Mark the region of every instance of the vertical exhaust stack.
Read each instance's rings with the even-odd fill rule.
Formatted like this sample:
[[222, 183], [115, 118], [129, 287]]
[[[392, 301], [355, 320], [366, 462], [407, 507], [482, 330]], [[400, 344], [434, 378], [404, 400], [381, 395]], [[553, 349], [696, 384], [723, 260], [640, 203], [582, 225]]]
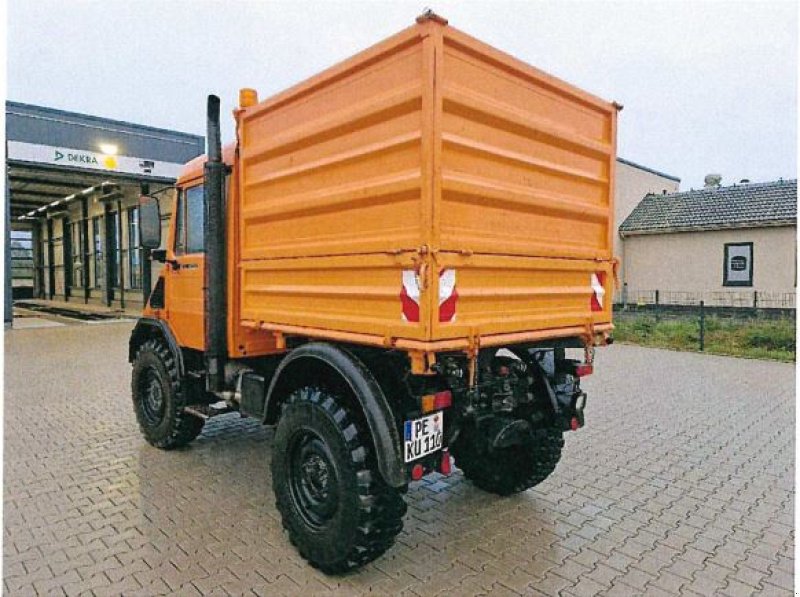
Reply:
[[207, 159], [204, 169], [204, 234], [205, 256], [204, 279], [204, 321], [205, 343], [206, 389], [211, 392], [220, 392], [224, 390], [224, 367], [227, 354], [226, 256], [225, 217], [223, 188], [225, 173], [225, 166], [222, 160], [220, 125], [220, 98], [211, 94], [208, 98], [207, 121]]

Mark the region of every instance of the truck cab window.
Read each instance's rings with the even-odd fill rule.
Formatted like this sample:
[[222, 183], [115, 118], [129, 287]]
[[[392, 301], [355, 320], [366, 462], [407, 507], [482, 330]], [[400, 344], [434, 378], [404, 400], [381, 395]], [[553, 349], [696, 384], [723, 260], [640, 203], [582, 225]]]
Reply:
[[175, 255], [200, 253], [204, 252], [203, 240], [204, 230], [204, 195], [203, 184], [179, 191], [176, 207], [176, 222]]
[[186, 252], [190, 254], [204, 252], [203, 238], [204, 234], [204, 192], [203, 185], [199, 185], [186, 190], [186, 221], [187, 225], [186, 242]]
[[176, 226], [174, 251], [176, 255], [180, 255], [185, 254], [185, 241], [184, 208], [184, 198], [183, 190], [179, 189], [176, 202]]

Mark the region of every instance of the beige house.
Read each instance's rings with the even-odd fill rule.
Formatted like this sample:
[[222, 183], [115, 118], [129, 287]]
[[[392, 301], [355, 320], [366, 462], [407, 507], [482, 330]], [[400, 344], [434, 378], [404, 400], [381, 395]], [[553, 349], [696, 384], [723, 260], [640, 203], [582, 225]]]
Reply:
[[[617, 158], [614, 204], [614, 221], [617, 228], [624, 222], [640, 202], [645, 195], [652, 194], [657, 195], [675, 192], [679, 190], [680, 178], [643, 166], [622, 158]], [[619, 235], [615, 234], [614, 239], [613, 254], [622, 264], [625, 260], [624, 246]], [[624, 268], [619, 269], [620, 286], [626, 281], [624, 277]]]
[[655, 291], [659, 291], [659, 301], [663, 303], [697, 303], [700, 299], [713, 306], [793, 307], [797, 281], [796, 252], [797, 180], [780, 181], [765, 183], [740, 184], [726, 187], [712, 186], [703, 189], [665, 194], [648, 194], [618, 228], [623, 247], [622, 276], [626, 284], [621, 297], [626, 302], [652, 302]]

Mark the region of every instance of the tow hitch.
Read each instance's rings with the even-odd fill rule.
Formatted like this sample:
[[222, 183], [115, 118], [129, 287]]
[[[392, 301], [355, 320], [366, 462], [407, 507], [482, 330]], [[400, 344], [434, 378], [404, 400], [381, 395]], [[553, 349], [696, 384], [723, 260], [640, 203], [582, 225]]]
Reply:
[[584, 413], [587, 397], [586, 393], [581, 391], [574, 396], [571, 407], [571, 410], [573, 414], [570, 420], [570, 430], [575, 431], [584, 426], [585, 422]]

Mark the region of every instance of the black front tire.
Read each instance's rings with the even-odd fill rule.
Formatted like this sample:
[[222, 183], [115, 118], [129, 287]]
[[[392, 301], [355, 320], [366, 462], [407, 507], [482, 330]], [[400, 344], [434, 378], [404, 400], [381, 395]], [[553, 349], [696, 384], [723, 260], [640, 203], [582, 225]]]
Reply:
[[182, 391], [176, 363], [168, 348], [160, 341], [152, 339], [142, 344], [138, 350], [133, 364], [132, 381], [132, 394], [133, 404], [140, 430], [148, 443], [162, 449], [171, 449], [186, 445], [198, 436], [204, 425], [203, 419], [184, 412], [185, 400]]
[[489, 492], [504, 496], [524, 491], [537, 485], [546, 479], [555, 469], [560, 459], [564, 441], [560, 430], [552, 428], [542, 428], [533, 430], [533, 437], [527, 443], [489, 451], [484, 438], [480, 437], [474, 429], [465, 429], [451, 448], [456, 465], [463, 471], [464, 475], [478, 487]]
[[276, 431], [272, 462], [273, 487], [284, 527], [302, 557], [325, 573], [338, 574], [361, 566], [377, 558], [393, 545], [397, 534], [402, 530], [406, 505], [399, 491], [385, 483], [377, 470], [369, 435], [349, 410], [341, 396], [332, 391], [314, 387], [304, 387], [293, 392], [288, 398]]

